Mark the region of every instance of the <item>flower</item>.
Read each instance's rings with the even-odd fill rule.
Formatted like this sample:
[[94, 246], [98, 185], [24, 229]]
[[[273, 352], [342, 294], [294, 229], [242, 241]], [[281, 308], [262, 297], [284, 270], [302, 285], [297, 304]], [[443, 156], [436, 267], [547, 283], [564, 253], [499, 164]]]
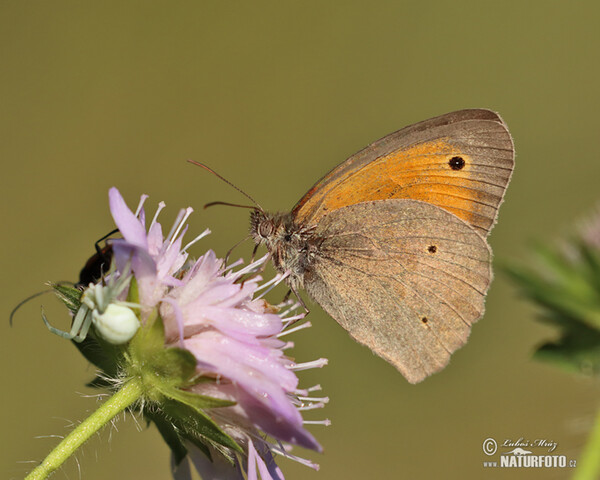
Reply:
[[[210, 232], [204, 232], [182, 248], [191, 208], [181, 211], [168, 235], [164, 238], [158, 216], [165, 205], [161, 203], [147, 230], [143, 205], [147, 197], [143, 195], [135, 214], [130, 210], [117, 189], [109, 190], [110, 211], [123, 238], [112, 241], [116, 270], [121, 273], [130, 268], [137, 285], [142, 324], [149, 323], [155, 314], [161, 319], [164, 330], [164, 348], [193, 354], [194, 375], [186, 377], [176, 392], [162, 386], [157, 387], [161, 395], [150, 395], [150, 419], [172, 421], [172, 433], [178, 434], [179, 445], [192, 452], [192, 460], [199, 472], [211, 470], [221, 472], [217, 478], [243, 478], [242, 470], [251, 478], [257, 478], [256, 469], [264, 480], [284, 478], [273, 460], [273, 453], [284, 455], [316, 468], [311, 462], [292, 456], [281, 442], [321, 451], [320, 445], [304, 427], [301, 410], [322, 407], [329, 399], [307, 397], [308, 393], [321, 387], [299, 390], [296, 371], [326, 365], [326, 359], [299, 365], [283, 353], [291, 345], [280, 338], [286, 334], [311, 324], [307, 322], [288, 328], [305, 315], [295, 313], [299, 305], [288, 302], [274, 307], [255, 295], [259, 290], [274, 286], [285, 277], [280, 275], [261, 286], [259, 272], [269, 257], [265, 257], [235, 271], [240, 262], [227, 266], [210, 250], [195, 261], [189, 260], [187, 249]], [[205, 408], [194, 408], [201, 422], [209, 422], [211, 435], [195, 434], [190, 427], [188, 418], [178, 417], [179, 410], [161, 404], [161, 397], [184, 402], [186, 416], [201, 399]], [[180, 476], [184, 474], [187, 464], [171, 443]], [[140, 358], [143, 348], [135, 338], [128, 358]], [[156, 352], [143, 358], [157, 358]], [[132, 366], [126, 373], [130, 375], [136, 370]]]

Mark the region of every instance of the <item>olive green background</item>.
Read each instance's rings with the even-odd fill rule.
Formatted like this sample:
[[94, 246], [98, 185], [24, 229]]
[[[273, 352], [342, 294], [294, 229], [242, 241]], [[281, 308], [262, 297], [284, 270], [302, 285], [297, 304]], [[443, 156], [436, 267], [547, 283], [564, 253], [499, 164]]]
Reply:
[[[83, 386], [94, 374], [70, 343], [48, 333], [39, 316], [42, 303], [55, 324], [68, 327], [67, 313], [50, 295], [34, 300], [19, 311], [13, 329], [8, 326], [8, 312], [20, 300], [43, 287], [47, 280], [75, 280], [95, 241], [112, 228], [106, 191], [115, 184], [132, 207], [147, 192], [149, 213], [160, 199], [168, 204], [161, 220], [169, 225], [180, 207], [194, 206], [190, 235], [211, 227], [213, 234], [192, 250], [197, 256], [210, 247], [220, 255], [248, 232], [247, 210], [220, 207], [202, 210], [203, 203], [216, 200], [246, 202], [239, 193], [185, 160], [204, 161], [256, 198], [266, 210], [289, 209], [320, 176], [366, 144], [408, 124], [464, 107], [487, 107], [500, 112], [512, 131], [517, 149], [517, 167], [491, 241], [497, 260], [527, 259], [527, 241], [567, 232], [575, 218], [590, 210], [599, 197], [600, 62], [599, 8], [591, 2], [517, 1], [500, 2], [290, 1], [219, 1], [173, 2], [0, 2], [0, 131], [3, 319], [1, 323], [2, 427], [0, 478], [22, 478], [71, 427], [96, 407], [95, 392]], [[483, 439], [546, 439], [559, 443], [556, 452], [577, 460], [598, 404], [599, 385], [529, 360], [534, 347], [556, 333], [534, 321], [536, 310], [522, 301], [499, 271], [487, 299], [487, 314], [474, 328], [468, 344], [454, 355], [448, 368], [419, 385], [410, 385], [391, 367], [354, 342], [315, 304], [310, 315], [314, 327], [294, 335], [296, 359], [304, 361], [325, 356], [330, 366], [301, 376], [304, 387], [320, 382], [331, 401], [327, 408], [306, 416], [314, 419], [331, 418], [332, 427], [309, 427], [324, 446], [324, 455], [296, 450], [321, 465], [320, 473], [286, 460], [279, 462], [288, 479], [568, 478], [572, 471], [485, 469], [482, 447]], [[169, 479], [169, 453], [155, 429], [127, 418], [95, 437], [54, 478]], [[235, 252], [248, 258], [250, 245]]]

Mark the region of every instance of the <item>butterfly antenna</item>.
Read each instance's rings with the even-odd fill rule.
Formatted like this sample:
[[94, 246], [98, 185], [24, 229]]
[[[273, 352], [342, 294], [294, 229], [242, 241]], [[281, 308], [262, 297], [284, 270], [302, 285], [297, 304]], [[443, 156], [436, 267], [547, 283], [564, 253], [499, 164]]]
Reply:
[[251, 209], [256, 209], [256, 206], [248, 205], [236, 204], [228, 202], [218, 201], [213, 201], [215, 202], [210, 202], [204, 205], [203, 208], [207, 208], [216, 205], [222, 205], [236, 207]]
[[[260, 211], [263, 211], [262, 207], [249, 195], [231, 182], [229, 181], [206, 165], [196, 161], [192, 160], [188, 160], [188, 162], [200, 167], [203, 168], [217, 177], [235, 189], [249, 199], [252, 203], [256, 205]], [[243, 206], [241, 205], [228, 204], [224, 202], [213, 202], [204, 206], [205, 207], [218, 204], [236, 206]], [[244, 206], [242, 207], [249, 208], [256, 208]]]

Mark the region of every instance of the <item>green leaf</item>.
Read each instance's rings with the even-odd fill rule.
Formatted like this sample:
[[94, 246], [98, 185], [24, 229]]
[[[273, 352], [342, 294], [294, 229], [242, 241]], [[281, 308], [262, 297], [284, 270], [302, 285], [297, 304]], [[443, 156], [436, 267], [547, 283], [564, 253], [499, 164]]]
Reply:
[[58, 283], [54, 283], [50, 282], [49, 286], [50, 285], [53, 289], [58, 297], [67, 307], [71, 312], [75, 315], [81, 304], [80, 300], [82, 295], [82, 291], [80, 289], [69, 286], [63, 285]]
[[505, 268], [505, 270], [519, 286], [526, 296], [545, 309], [558, 312], [565, 317], [574, 318], [594, 328], [600, 328], [600, 306], [594, 293], [587, 282], [586, 287], [577, 289], [565, 285], [554, 280], [549, 280], [534, 270], [512, 265]]
[[593, 287], [596, 294], [596, 300], [600, 305], [600, 254], [597, 250], [592, 248], [584, 243], [580, 243], [579, 248], [580, 252], [584, 261], [584, 265], [586, 266], [589, 273], [589, 281], [591, 286]]
[[188, 451], [183, 443], [181, 438], [172, 422], [167, 419], [159, 412], [152, 412], [146, 411], [144, 413], [147, 418], [155, 424], [159, 432], [171, 450], [174, 456], [175, 464], [177, 465], [182, 462], [187, 455]]
[[568, 246], [569, 250], [556, 250], [543, 246], [536, 247], [535, 252], [539, 260], [539, 268], [535, 268], [512, 265], [506, 266], [505, 270], [520, 288], [524, 295], [530, 299], [542, 309], [541, 321], [557, 326], [560, 330], [560, 338], [556, 341], [542, 345], [534, 354], [534, 358], [540, 361], [551, 363], [567, 371], [596, 375], [600, 375], [600, 252], [580, 241], [572, 241]]
[[575, 332], [571, 331], [562, 335], [558, 342], [543, 344], [534, 354], [534, 358], [541, 361], [553, 364], [566, 371], [590, 375], [596, 375], [600, 374], [600, 333], [590, 329], [587, 333]]
[[205, 379], [196, 374], [196, 359], [192, 353], [183, 348], [164, 346], [164, 327], [159, 314], [155, 313], [130, 342], [129, 349], [130, 368], [129, 375], [141, 377], [148, 391], [147, 393], [152, 400], [159, 402], [161, 395], [173, 400], [181, 402], [199, 411], [208, 408], [213, 408], [234, 405], [232, 402], [196, 394], [181, 390]]
[[[188, 452], [183, 440], [186, 440], [192, 443], [212, 461], [212, 455], [206, 443], [199, 439], [197, 435], [186, 432], [185, 426], [182, 426], [178, 420], [168, 415], [163, 411], [151, 411], [145, 410], [144, 415], [149, 422], [155, 423], [159, 432], [172, 451], [175, 458], [175, 463], [178, 464], [184, 459]], [[233, 461], [231, 455], [227, 457]]]
[[176, 388], [171, 388], [160, 392], [165, 396], [171, 399], [182, 403], [201, 413], [208, 408], [216, 408], [232, 406], [236, 404], [235, 402], [198, 394]]
[[[163, 380], [167, 380], [169, 385], [176, 386], [183, 386], [189, 384], [189, 380], [195, 376], [196, 370], [196, 360], [193, 354], [187, 350], [174, 347], [164, 348], [160, 351], [155, 353], [151, 359], [147, 359], [147, 364], [152, 370], [153, 375], [158, 375]], [[166, 384], [162, 380], [161, 384]]]
[[[107, 377], [116, 378], [121, 370], [121, 366], [124, 358], [124, 346], [112, 344], [97, 336], [91, 328], [85, 339], [80, 343], [73, 341], [71, 342], [87, 360], [103, 372]], [[93, 386], [99, 386], [99, 383], [92, 381]]]
[[132, 276], [130, 283], [128, 292], [127, 301], [132, 303], [139, 304], [139, 288], [137, 280], [135, 276]]
[[594, 375], [600, 374], [600, 330], [589, 326], [574, 318], [562, 316], [556, 312], [549, 311], [540, 319], [549, 321], [559, 326], [562, 334], [558, 340], [544, 344], [534, 353], [534, 358], [540, 361], [551, 363], [566, 371]]
[[161, 410], [170, 417], [175, 424], [191, 439], [195, 438], [201, 441], [206, 441], [211, 444], [219, 445], [240, 453], [244, 453], [242, 449], [236, 441], [222, 430], [214, 421], [203, 412], [195, 409], [182, 403], [170, 400], [164, 400], [160, 406]]
[[[196, 372], [196, 360], [193, 354], [187, 350], [175, 347], [165, 347], [164, 325], [156, 308], [130, 342], [125, 356], [129, 375], [140, 377], [145, 389], [144, 395], [149, 402], [155, 405], [165, 421], [158, 420], [157, 426], [172, 449], [177, 450], [177, 455], [182, 453], [174, 435], [190, 440], [210, 456], [206, 444], [228, 449], [242, 453], [242, 449], [233, 438], [226, 434], [206, 413], [204, 409], [231, 406], [232, 402], [192, 393], [181, 389], [203, 380]], [[167, 427], [165, 422], [170, 423], [174, 427]], [[157, 417], [151, 417], [154, 422]]]
[[164, 327], [162, 320], [156, 308], [154, 308], [144, 323], [133, 338], [129, 343], [129, 352], [132, 358], [141, 360], [150, 356], [155, 352], [164, 349], [165, 340]]

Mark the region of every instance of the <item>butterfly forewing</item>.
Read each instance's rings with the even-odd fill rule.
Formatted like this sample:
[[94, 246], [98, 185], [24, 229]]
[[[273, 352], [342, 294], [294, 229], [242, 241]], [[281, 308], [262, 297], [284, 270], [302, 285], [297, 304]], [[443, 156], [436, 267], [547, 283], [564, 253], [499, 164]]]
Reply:
[[490, 251], [484, 239], [464, 221], [440, 208], [420, 201], [402, 199], [365, 202], [337, 209], [322, 218], [314, 233], [321, 241], [320, 249], [304, 276], [304, 285], [308, 293], [359, 342], [364, 344], [394, 365], [413, 384], [446, 366], [451, 354], [466, 342], [471, 324], [482, 316], [484, 308], [484, 298], [491, 279]]
[[511, 176], [514, 163], [514, 149], [512, 139], [505, 124], [497, 114], [489, 110], [475, 109], [454, 112], [406, 127], [375, 142], [345, 161], [320, 180], [297, 204], [292, 212], [296, 222], [315, 225], [328, 213], [337, 209], [369, 200], [404, 199], [420, 200], [439, 207], [458, 216], [484, 236], [488, 234], [496, 220], [498, 209]]

